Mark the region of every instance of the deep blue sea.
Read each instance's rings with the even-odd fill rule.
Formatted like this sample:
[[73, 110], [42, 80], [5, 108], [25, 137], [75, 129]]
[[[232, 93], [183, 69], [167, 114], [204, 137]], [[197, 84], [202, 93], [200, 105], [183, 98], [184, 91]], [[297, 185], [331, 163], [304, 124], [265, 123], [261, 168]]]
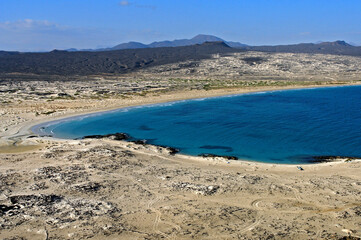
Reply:
[[235, 156], [241, 159], [273, 163], [295, 164], [308, 163], [311, 156], [332, 155], [361, 157], [361, 85], [350, 87], [333, 87], [265, 92], [201, 99], [188, 100], [169, 103], [127, 108], [108, 112], [86, 115], [43, 124], [33, 127], [34, 132], [44, 134], [50, 134], [55, 137], [73, 139], [89, 135], [122, 132], [127, 133], [136, 139], [147, 139], [150, 144], [171, 146], [180, 149], [182, 154], [196, 155], [204, 153], [210, 153], [220, 155]]

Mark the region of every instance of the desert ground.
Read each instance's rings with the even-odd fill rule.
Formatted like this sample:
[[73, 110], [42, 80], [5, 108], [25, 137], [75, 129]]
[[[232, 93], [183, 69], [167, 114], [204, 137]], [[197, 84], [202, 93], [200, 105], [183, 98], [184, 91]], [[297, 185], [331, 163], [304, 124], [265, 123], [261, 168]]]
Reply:
[[[340, 158], [336, 161], [302, 166], [304, 170], [300, 171], [296, 165], [285, 165], [229, 160], [220, 157], [212, 158], [194, 157], [170, 153], [167, 148], [116, 140], [109, 138], [99, 139], [65, 140], [37, 136], [28, 130], [35, 124], [74, 115], [136, 105], [266, 90], [360, 84], [361, 61], [358, 57], [323, 56], [308, 54], [273, 54], [252, 52], [198, 61], [183, 71], [181, 67], [173, 65], [151, 68], [135, 73], [119, 76], [103, 75], [64, 80], [52, 77], [13, 75], [2, 76], [0, 86], [0, 239], [357, 239], [361, 238], [361, 160]], [[230, 68], [239, 69], [227, 77], [219, 71], [231, 72]]]

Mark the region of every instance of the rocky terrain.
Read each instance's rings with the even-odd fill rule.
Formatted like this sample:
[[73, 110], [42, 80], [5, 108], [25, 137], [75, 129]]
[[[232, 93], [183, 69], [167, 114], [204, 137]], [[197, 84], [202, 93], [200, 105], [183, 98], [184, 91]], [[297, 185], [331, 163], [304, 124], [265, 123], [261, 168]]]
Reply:
[[35, 138], [31, 140], [40, 144], [40, 149], [35, 152], [12, 154], [1, 154], [0, 185], [0, 238], [5, 239], [102, 239], [106, 238], [139, 239], [159, 239], [164, 238], [183, 239], [339, 239], [344, 236], [361, 236], [361, 208], [360, 201], [361, 194], [360, 161], [356, 160], [345, 163], [332, 163], [304, 166], [304, 171], [300, 171], [294, 166], [271, 165], [232, 161], [212, 158], [195, 160], [180, 156], [172, 156], [162, 148], [104, 139], [98, 140], [84, 140], [58, 141]]
[[149, 48], [145, 49], [129, 49], [109, 51], [91, 52], [85, 51], [71, 52], [55, 50], [50, 52], [40, 53], [15, 53], [4, 52], [0, 53], [0, 73], [13, 73], [50, 75], [73, 76], [84, 76], [98, 74], [121, 74], [133, 72], [139, 69], [171, 63], [183, 61], [190, 59], [197, 60], [208, 58], [213, 54], [223, 54], [233, 52], [238, 52], [243, 50], [232, 48], [222, 42], [207, 42], [202, 44], [189, 46], [177, 47]]
[[61, 115], [65, 112], [78, 112], [106, 106], [110, 108], [124, 106], [130, 103], [137, 104], [137, 99], [144, 97], [160, 97], [170, 93], [186, 91], [195, 97], [199, 95], [196, 91], [203, 91], [202, 95], [209, 95], [203, 92], [216, 89], [230, 89], [231, 92], [246, 91], [254, 89], [262, 90], [267, 88], [301, 87], [318, 85], [359, 83], [361, 72], [361, 62], [359, 57], [313, 54], [241, 52], [223, 56], [216, 54], [210, 58], [201, 60], [190, 60], [146, 68], [133, 73], [118, 75], [61, 76], [57, 75], [11, 74], [0, 74], [0, 114], [2, 118], [0, 132], [6, 131], [12, 125], [34, 117], [39, 119], [45, 115], [54, 116]]
[[361, 46], [354, 46], [349, 44], [344, 41], [339, 40], [332, 42], [308, 43], [304, 43], [288, 45], [264, 46], [246, 46], [242, 49], [246, 50], [266, 52], [270, 52], [283, 53], [281, 52], [290, 53], [300, 53], [323, 54], [345, 55], [354, 56], [361, 56]]
[[37, 123], [74, 115], [122, 107], [192, 98], [198, 98], [255, 91], [349, 84], [360, 84], [360, 58], [347, 56], [278, 53], [240, 52], [223, 55], [212, 54], [210, 58], [184, 61], [146, 68], [142, 70], [125, 74], [104, 74], [80, 76], [22, 74], [18, 73], [1, 73], [0, 81], [0, 239], [9, 239], [193, 239], [359, 239], [361, 235], [361, 183], [359, 159], [339, 159], [319, 164], [297, 166], [256, 163], [227, 159], [217, 156], [191, 157], [174, 154], [173, 149], [136, 142], [117, 141], [124, 135], [100, 136], [78, 140], [62, 140], [36, 136], [28, 130]]
[[[269, 77], [265, 72], [270, 71], [274, 74], [279, 75], [283, 72], [296, 71], [303, 66], [307, 67], [306, 71], [301, 71], [300, 77], [313, 69], [321, 75], [331, 68], [331, 74], [335, 73], [338, 67], [346, 66], [354, 71], [359, 70], [350, 66], [361, 57], [361, 47], [354, 47], [342, 41], [328, 42], [317, 44], [304, 44], [280, 46], [271, 46], [232, 48], [223, 41], [207, 42], [202, 41], [198, 44], [186, 46], [165, 47], [161, 42], [159, 47], [114, 50], [104, 51], [66, 51], [54, 50], [50, 52], [38, 53], [25, 53], [0, 51], [0, 74], [27, 74], [73, 76], [84, 76], [104, 74], [110, 75], [133, 73], [142, 70], [148, 71], [149, 67], [160, 67], [161, 71], [168, 70], [169, 64], [175, 64], [175, 69], [182, 69], [192, 75], [194, 68], [198, 66], [206, 72], [200, 71], [198, 77], [205, 77], [208, 69], [212, 72], [217, 71], [213, 76], [224, 77], [243, 77], [255, 73], [248, 68], [239, 68], [245, 63], [252, 66], [256, 65], [256, 73], [260, 73], [264, 77]], [[220, 74], [227, 70], [232, 72], [226, 75]], [[211, 65], [202, 64], [210, 59]], [[345, 72], [349, 75], [355, 72]], [[334, 69], [331, 65], [338, 65]], [[336, 72], [340, 74], [346, 71]], [[215, 57], [219, 61], [214, 61]], [[256, 74], [251, 76], [260, 76]]]
[[[331, 80], [359, 80], [361, 71], [361, 57], [314, 54], [282, 53], [246, 52], [240, 52], [238, 53], [227, 54], [227, 56], [213, 55], [212, 58], [196, 61], [189, 60], [184, 62], [168, 64], [145, 69], [138, 71], [138, 74], [144, 74], [144, 76], [166, 76], [170, 78], [203, 79], [223, 80], [219, 85], [224, 84], [233, 85], [237, 86], [239, 81], [254, 80], [284, 80], [305, 81], [310, 80], [314, 81]], [[224, 80], [235, 80], [230, 83]]]

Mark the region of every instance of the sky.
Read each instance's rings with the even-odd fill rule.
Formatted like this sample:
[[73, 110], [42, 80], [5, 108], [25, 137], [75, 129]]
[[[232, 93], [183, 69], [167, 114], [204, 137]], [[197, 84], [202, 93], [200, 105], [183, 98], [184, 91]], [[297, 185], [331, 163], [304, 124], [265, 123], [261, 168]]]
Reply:
[[308, 42], [343, 40], [361, 46], [361, 0], [355, 0], [133, 0], [0, 0], [0, 50], [25, 51], [46, 51], [54, 49], [76, 48], [80, 49], [110, 47], [124, 42], [135, 41], [149, 43], [156, 41], [191, 38], [198, 34], [207, 34], [214, 35], [228, 41], [235, 41], [251, 45], [267, 45], [290, 44]]

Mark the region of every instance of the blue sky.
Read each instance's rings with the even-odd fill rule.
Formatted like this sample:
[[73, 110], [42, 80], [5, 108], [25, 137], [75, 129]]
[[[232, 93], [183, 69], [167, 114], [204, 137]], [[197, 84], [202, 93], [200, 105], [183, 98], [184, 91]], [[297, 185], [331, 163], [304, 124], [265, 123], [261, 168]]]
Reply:
[[229, 41], [237, 41], [251, 45], [270, 45], [309, 42], [343, 40], [361, 45], [361, 0], [222, 0], [103, 0], [0, 0], [0, 49], [5, 50], [35, 51], [56, 49], [77, 48], [94, 48], [112, 46], [123, 42], [134, 41], [149, 43], [156, 41], [189, 38], [201, 33], [214, 35]]

